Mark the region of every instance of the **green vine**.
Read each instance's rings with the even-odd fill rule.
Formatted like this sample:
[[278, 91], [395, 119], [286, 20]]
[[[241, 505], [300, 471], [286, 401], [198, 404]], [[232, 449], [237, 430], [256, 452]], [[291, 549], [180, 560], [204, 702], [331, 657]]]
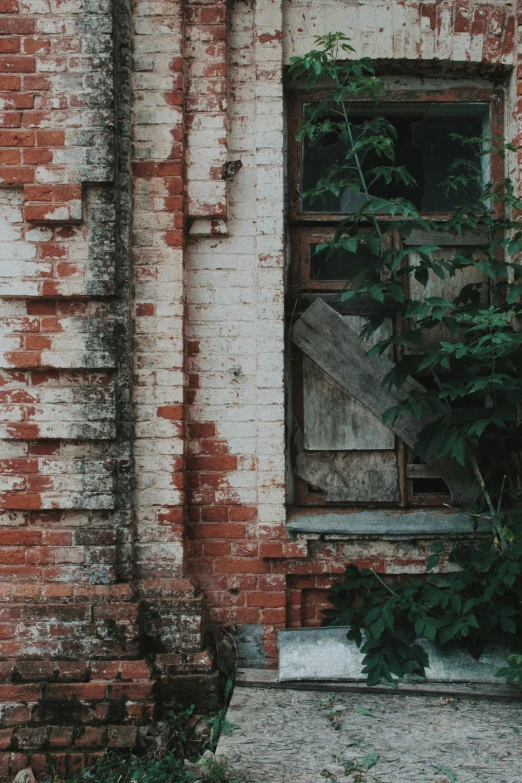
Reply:
[[[316, 38], [316, 49], [290, 61], [292, 79], [309, 88], [329, 86], [322, 98], [309, 104], [296, 138], [311, 148], [332, 137], [342, 143], [344, 158], [325, 169], [314, 187], [302, 195], [304, 201], [321, 204], [348, 192], [358, 211], [338, 219], [332, 240], [316, 247], [316, 252], [331, 254], [342, 250], [353, 255], [364, 242], [374, 261], [350, 277], [341, 298], [346, 301], [371, 300], [386, 305], [386, 311], [370, 316], [359, 337], [366, 341], [390, 316], [399, 327], [392, 336], [377, 342], [367, 353], [372, 358], [392, 348], [398, 360], [385, 379], [386, 386], [400, 388], [409, 376], [415, 376], [426, 386], [426, 393], [412, 393], [382, 417], [387, 425], [406, 411], [420, 419], [424, 405], [432, 412], [432, 422], [423, 428], [415, 447], [415, 455], [428, 462], [445, 457], [464, 467], [477, 482], [477, 501], [466, 511], [491, 521], [491, 535], [478, 540], [440, 543], [428, 560], [426, 576], [399, 579], [349, 566], [342, 582], [334, 588], [328, 623], [349, 626], [348, 636], [361, 647], [369, 684], [394, 680], [412, 672], [423, 676], [430, 661], [418, 639], [426, 638], [440, 645], [463, 644], [478, 658], [487, 642], [499, 635], [507, 637], [514, 653], [501, 673], [510, 682], [522, 682], [522, 575], [522, 515], [520, 478], [522, 378], [522, 343], [520, 294], [522, 233], [519, 217], [522, 205], [509, 178], [484, 182], [489, 162], [502, 162], [516, 148], [502, 138], [454, 136], [466, 154], [452, 162], [440, 187], [452, 205], [449, 220], [428, 220], [404, 194], [416, 186], [412, 174], [394, 161], [398, 131], [382, 116], [357, 117], [354, 108], [360, 100], [376, 105], [387, 93], [368, 58], [356, 59], [348, 38], [339, 32]], [[406, 240], [414, 229], [456, 237], [468, 232], [481, 237], [480, 248], [460, 245], [450, 259], [433, 240], [412, 249], [385, 239], [394, 234]], [[462, 278], [463, 282], [456, 295], [429, 295], [432, 282]], [[375, 166], [364, 165], [370, 149]], [[469, 203], [470, 193], [479, 193], [474, 204]]]

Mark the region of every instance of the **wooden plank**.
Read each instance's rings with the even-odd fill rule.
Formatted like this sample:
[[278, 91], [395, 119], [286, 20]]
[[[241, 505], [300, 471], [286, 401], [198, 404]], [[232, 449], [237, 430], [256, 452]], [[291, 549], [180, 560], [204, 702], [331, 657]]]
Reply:
[[312, 360], [305, 356], [303, 364], [304, 380], [303, 386], [304, 398], [304, 446], [308, 451], [394, 449], [396, 437], [379, 419], [318, 367]]
[[[291, 338], [300, 349], [340, 385], [379, 418], [391, 407], [403, 402], [413, 392], [425, 393], [425, 388], [412, 378], [408, 378], [400, 389], [387, 390], [382, 386], [384, 378], [393, 366], [393, 362], [385, 356], [368, 359], [365, 348], [359, 343], [358, 336], [343, 318], [318, 298], [296, 323], [291, 330]], [[474, 479], [453, 459], [430, 461], [429, 466], [444, 480], [450, 491], [452, 501], [459, 505], [468, 505], [476, 498], [479, 489]], [[405, 412], [396, 418], [390, 429], [408, 445], [413, 448], [421, 430], [435, 418], [426, 406], [421, 412], [420, 422], [411, 413]]]
[[382, 451], [339, 452], [331, 451], [315, 453], [299, 453], [296, 462], [296, 473], [301, 479], [325, 492], [325, 500], [329, 502], [396, 502], [400, 500], [398, 471], [396, 456], [393, 451]]
[[437, 474], [431, 469], [426, 465], [422, 464], [411, 463], [407, 465], [406, 472], [407, 478], [438, 478]]
[[[304, 445], [307, 450], [364, 450], [395, 449], [395, 437], [389, 428], [385, 427], [379, 419], [327, 375], [311, 360], [305, 356], [303, 364], [304, 420]], [[386, 320], [374, 333], [367, 347], [391, 335], [392, 325], [390, 320]], [[359, 333], [366, 321], [362, 316], [346, 316], [352, 328]]]
[[[489, 297], [488, 277], [483, 271], [474, 267], [470, 267], [457, 271], [455, 275], [442, 280], [430, 270], [428, 284], [424, 287], [411, 275], [409, 282], [410, 293], [411, 299], [422, 300], [426, 297], [436, 297], [445, 298], [452, 301], [457, 297], [464, 286], [473, 283], [481, 283], [480, 296], [482, 303], [486, 305]], [[459, 334], [452, 336], [446, 327], [441, 323], [431, 329], [423, 329], [422, 334], [427, 350], [436, 350], [442, 341], [454, 342], [462, 338]], [[446, 247], [430, 255], [433, 260], [452, 260], [459, 251], [459, 247]], [[410, 265], [417, 266], [420, 262], [420, 257], [413, 251], [409, 258]], [[409, 346], [405, 349], [410, 355], [419, 351], [413, 346]]]
[[375, 314], [384, 315], [393, 315], [396, 311], [397, 304], [395, 300], [387, 299], [381, 304], [369, 296], [362, 297], [356, 301], [341, 301], [341, 292], [333, 293], [323, 293], [302, 292], [295, 296], [287, 295], [287, 306], [289, 312], [298, 314], [304, 312], [310, 305], [314, 301], [319, 297], [342, 315], [371, 315]]
[[447, 245], [465, 247], [472, 247], [485, 246], [489, 245], [489, 241], [486, 231], [467, 230], [460, 234], [453, 233], [442, 231], [436, 231], [424, 230], [420, 228], [414, 228], [409, 236], [402, 241], [405, 246], [418, 246], [426, 244], [443, 246]]

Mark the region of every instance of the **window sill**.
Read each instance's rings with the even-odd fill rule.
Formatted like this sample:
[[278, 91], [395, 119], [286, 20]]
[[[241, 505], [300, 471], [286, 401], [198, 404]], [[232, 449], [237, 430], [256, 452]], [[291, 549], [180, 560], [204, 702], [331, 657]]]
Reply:
[[421, 510], [399, 511], [395, 510], [374, 509], [350, 513], [337, 512], [311, 513], [302, 512], [287, 521], [286, 528], [293, 538], [315, 539], [324, 537], [328, 539], [372, 538], [385, 539], [408, 539], [471, 536], [486, 534], [491, 530], [491, 522], [487, 517], [481, 516], [474, 527], [470, 516], [463, 512], [450, 513], [443, 511], [431, 510], [427, 511]]

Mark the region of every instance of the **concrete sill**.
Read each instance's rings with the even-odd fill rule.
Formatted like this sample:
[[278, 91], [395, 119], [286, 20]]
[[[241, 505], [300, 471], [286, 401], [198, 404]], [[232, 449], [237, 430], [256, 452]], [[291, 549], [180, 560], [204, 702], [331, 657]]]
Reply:
[[[279, 657], [278, 682], [311, 680], [312, 681], [359, 681], [367, 679], [362, 673], [362, 662], [363, 656], [354, 642], [346, 640], [348, 628], [338, 627], [325, 627], [323, 628], [287, 629], [278, 632]], [[504, 665], [509, 651], [501, 646], [489, 648], [477, 662], [465, 649], [441, 650], [425, 639], [418, 639], [418, 643], [426, 650], [430, 660], [430, 667], [426, 669], [426, 680], [433, 682], [446, 682], [503, 683], [494, 675]], [[407, 679], [414, 682], [423, 679], [411, 674]]]
[[443, 511], [405, 511], [374, 509], [350, 513], [327, 512], [316, 514], [301, 514], [288, 520], [286, 526], [292, 537], [311, 539], [322, 537], [330, 539], [370, 538], [387, 539], [407, 539], [471, 536], [488, 533], [491, 529], [491, 521], [486, 517], [481, 517], [474, 523], [469, 515], [463, 512], [450, 513]]

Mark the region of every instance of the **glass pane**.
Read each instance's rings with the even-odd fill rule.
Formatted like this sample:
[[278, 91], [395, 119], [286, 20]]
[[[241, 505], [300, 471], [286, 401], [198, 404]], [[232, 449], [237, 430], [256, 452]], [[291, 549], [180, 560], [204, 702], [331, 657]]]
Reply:
[[[488, 105], [484, 104], [384, 104], [372, 113], [385, 117], [395, 128], [397, 135], [395, 150], [397, 166], [405, 166], [417, 183], [410, 187], [399, 183], [386, 184], [380, 179], [371, 189], [372, 195], [379, 198], [403, 197], [409, 199], [421, 211], [426, 213], [449, 212], [458, 204], [475, 204], [480, 195], [479, 184], [469, 185], [465, 192], [445, 194], [439, 183], [449, 175], [449, 167], [456, 159], [463, 159], [481, 166], [481, 159], [475, 147], [465, 146], [457, 139], [452, 138], [452, 133], [467, 137], [479, 137], [487, 133]], [[342, 164], [345, 158], [346, 148], [333, 131], [314, 147], [305, 141], [302, 185], [303, 193], [313, 188], [329, 166]], [[308, 213], [354, 213], [364, 202], [364, 197], [347, 189], [338, 196], [331, 194], [324, 200], [311, 202], [309, 198], [302, 201], [302, 211]], [[360, 153], [361, 168], [367, 172], [377, 166], [390, 164], [369, 148]], [[352, 122], [356, 125], [373, 115], [360, 110], [352, 116]]]
[[343, 249], [337, 249], [330, 252], [326, 249], [317, 252], [315, 246], [311, 244], [309, 257], [310, 269], [310, 279], [314, 281], [347, 281], [360, 271], [370, 266], [376, 260], [367, 245], [360, 244], [356, 252], [350, 252]]

